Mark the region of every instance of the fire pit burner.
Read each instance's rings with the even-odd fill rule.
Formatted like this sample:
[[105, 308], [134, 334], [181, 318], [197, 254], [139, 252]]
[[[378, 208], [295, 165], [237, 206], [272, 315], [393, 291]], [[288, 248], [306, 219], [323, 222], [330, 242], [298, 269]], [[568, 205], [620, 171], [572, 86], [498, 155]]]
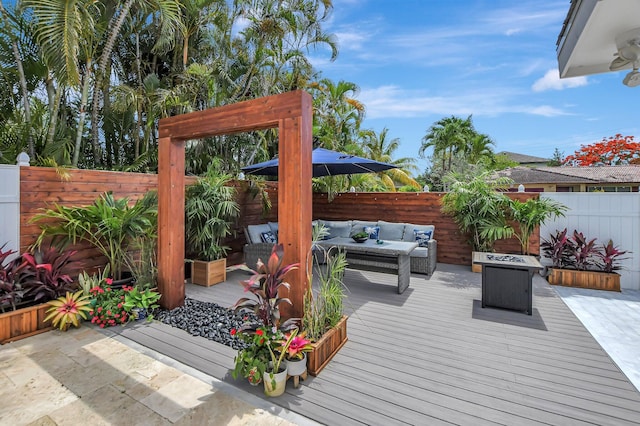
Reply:
[[510, 255], [496, 255], [488, 254], [487, 257], [488, 260], [499, 261], [513, 262], [524, 263], [524, 259], [522, 257]]

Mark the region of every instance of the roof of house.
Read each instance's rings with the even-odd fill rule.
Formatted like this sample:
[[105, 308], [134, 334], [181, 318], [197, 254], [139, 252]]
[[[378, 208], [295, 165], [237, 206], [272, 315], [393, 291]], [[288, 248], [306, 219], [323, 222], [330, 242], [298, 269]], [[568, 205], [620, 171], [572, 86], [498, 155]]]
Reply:
[[531, 183], [640, 183], [640, 165], [621, 165], [619, 166], [591, 166], [571, 167], [567, 166], [563, 167], [526, 167], [520, 166], [503, 170], [495, 173], [499, 176], [506, 176], [510, 178], [515, 182], [524, 184]]
[[550, 159], [511, 152], [506, 151], [502, 151], [496, 154], [499, 155], [503, 155], [507, 156], [511, 160], [520, 164], [533, 163], [546, 163], [550, 161]]

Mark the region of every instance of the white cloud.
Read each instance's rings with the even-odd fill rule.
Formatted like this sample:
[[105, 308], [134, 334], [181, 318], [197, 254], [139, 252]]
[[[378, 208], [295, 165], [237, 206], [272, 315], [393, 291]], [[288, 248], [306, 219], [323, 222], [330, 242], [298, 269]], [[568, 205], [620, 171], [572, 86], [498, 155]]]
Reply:
[[578, 77], [566, 79], [559, 79], [559, 71], [556, 69], [551, 69], [546, 72], [544, 76], [536, 81], [532, 87], [532, 91], [539, 92], [550, 90], [563, 90], [569, 88], [573, 88], [587, 85], [588, 83], [587, 77]]
[[371, 119], [420, 117], [432, 114], [437, 115], [452, 115], [497, 116], [516, 113], [549, 117], [573, 115], [559, 108], [545, 105], [527, 105], [515, 104], [514, 100], [523, 98], [521, 93], [509, 88], [496, 88], [478, 89], [434, 95], [425, 94], [424, 91], [406, 90], [394, 85], [387, 85], [374, 88], [362, 88], [357, 98], [366, 105], [366, 116]]

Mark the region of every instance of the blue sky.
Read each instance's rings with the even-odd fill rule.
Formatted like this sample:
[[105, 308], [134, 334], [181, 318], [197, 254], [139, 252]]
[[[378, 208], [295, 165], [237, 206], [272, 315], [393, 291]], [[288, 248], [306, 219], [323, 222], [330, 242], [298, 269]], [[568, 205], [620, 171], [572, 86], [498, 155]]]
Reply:
[[418, 149], [428, 128], [439, 119], [453, 115], [465, 118], [472, 113], [476, 130], [489, 136], [495, 141], [495, 152], [508, 151], [549, 158], [557, 146], [567, 156], [584, 144], [589, 144], [618, 133], [638, 136], [637, 101], [640, 97], [640, 88], [628, 88], [621, 83], [626, 71], [559, 80], [556, 54], [556, 41], [570, 5], [569, 0], [333, 0], [334, 10], [325, 29], [337, 36], [340, 54], [333, 64], [320, 51], [311, 55], [315, 67], [334, 81], [345, 80], [355, 83], [361, 88], [356, 98], [365, 104], [367, 112], [363, 127], [378, 130], [389, 128], [389, 137], [400, 139], [399, 156], [415, 157], [421, 173], [429, 162], [418, 158]]

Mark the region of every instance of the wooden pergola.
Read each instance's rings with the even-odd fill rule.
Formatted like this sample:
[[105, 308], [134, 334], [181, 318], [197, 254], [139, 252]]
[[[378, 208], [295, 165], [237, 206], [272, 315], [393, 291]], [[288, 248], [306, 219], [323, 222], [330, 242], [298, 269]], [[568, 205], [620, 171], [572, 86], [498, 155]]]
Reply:
[[312, 97], [304, 91], [295, 91], [162, 119], [159, 124], [158, 185], [158, 286], [162, 297], [160, 301], [163, 308], [170, 309], [183, 305], [185, 296], [184, 279], [185, 235], [184, 228], [185, 176], [185, 143], [189, 140], [228, 134], [273, 128], [278, 128], [279, 136], [278, 150], [280, 159], [278, 200], [279, 240], [284, 246], [284, 264], [298, 263], [302, 266], [286, 275], [291, 287], [288, 294], [294, 306], [283, 311], [286, 317], [301, 317], [307, 280], [305, 264], [311, 245], [310, 225], [312, 218]]

